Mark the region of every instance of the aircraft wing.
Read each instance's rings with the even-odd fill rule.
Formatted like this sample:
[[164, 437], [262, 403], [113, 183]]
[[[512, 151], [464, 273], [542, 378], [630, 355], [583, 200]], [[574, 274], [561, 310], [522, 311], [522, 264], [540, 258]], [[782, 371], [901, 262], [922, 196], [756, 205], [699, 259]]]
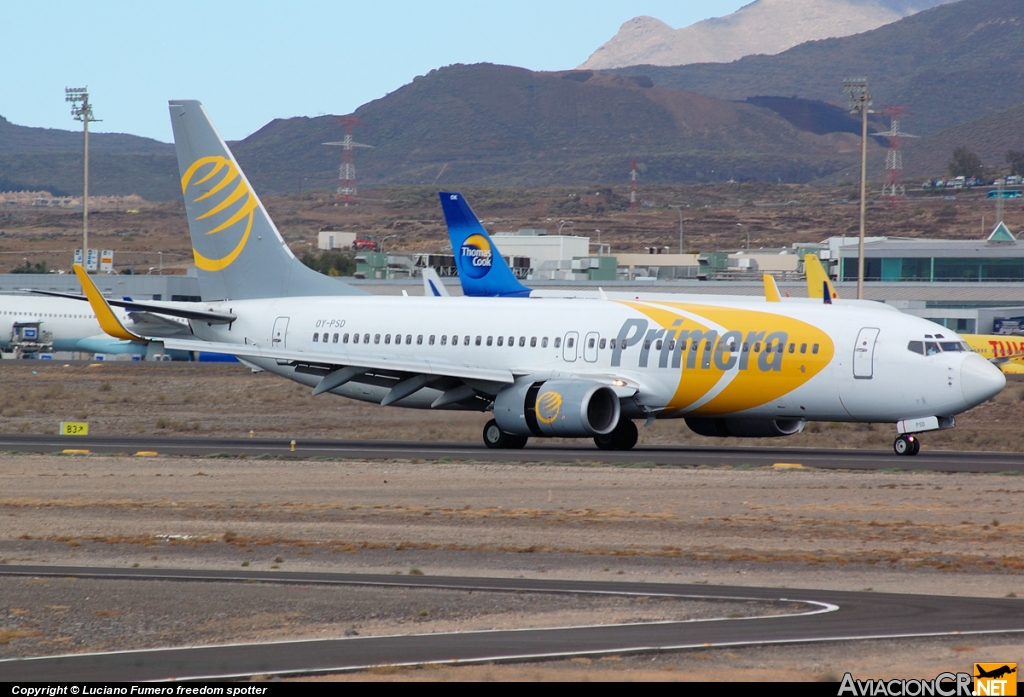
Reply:
[[168, 349], [225, 354], [243, 358], [265, 358], [305, 366], [314, 366], [329, 370], [348, 367], [361, 368], [365, 371], [379, 370], [413, 374], [510, 384], [515, 381], [513, 374], [507, 370], [485, 368], [417, 359], [380, 356], [372, 358], [364, 356], [357, 359], [351, 359], [341, 352], [313, 352], [259, 347], [255, 345], [244, 345], [181, 339], [161, 339], [154, 336], [153, 341], [159, 341]]

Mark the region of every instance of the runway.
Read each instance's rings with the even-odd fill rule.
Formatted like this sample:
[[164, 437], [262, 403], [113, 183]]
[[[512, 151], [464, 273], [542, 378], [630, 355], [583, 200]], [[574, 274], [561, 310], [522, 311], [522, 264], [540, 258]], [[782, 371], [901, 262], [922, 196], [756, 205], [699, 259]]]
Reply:
[[973, 598], [876, 593], [648, 583], [584, 582], [489, 578], [405, 577], [325, 573], [3, 566], [0, 574], [7, 575], [134, 579], [143, 582], [156, 579], [196, 583], [212, 581], [440, 588], [453, 590], [658, 595], [703, 599], [752, 599], [801, 602], [805, 609], [795, 614], [757, 618], [513, 630], [333, 639], [100, 653], [0, 661], [0, 673], [6, 681], [46, 681], [58, 676], [61, 681], [154, 680], [240, 677], [258, 674], [291, 674], [353, 670], [378, 665], [406, 665], [527, 660], [560, 657], [762, 644], [795, 643], [970, 634], [1024, 632], [1024, 603], [1017, 599]]
[[497, 462], [546, 462], [569, 463], [579, 462], [630, 465], [693, 466], [709, 465], [764, 466], [785, 463], [825, 469], [864, 470], [894, 469], [911, 471], [996, 473], [1001, 472], [1024, 472], [1024, 454], [995, 452], [923, 451], [915, 457], [898, 457], [890, 450], [861, 450], [747, 447], [727, 448], [703, 447], [639, 447], [626, 452], [603, 451], [586, 441], [571, 445], [532, 443], [522, 450], [491, 450], [479, 443], [318, 440], [298, 440], [292, 452], [290, 439], [208, 438], [113, 437], [101, 436], [75, 437], [5, 434], [0, 437], [0, 450], [27, 452], [61, 452], [66, 449], [88, 450], [92, 453], [134, 453], [144, 451], [170, 455], [207, 456], [222, 453], [230, 456], [300, 458], [407, 459]]

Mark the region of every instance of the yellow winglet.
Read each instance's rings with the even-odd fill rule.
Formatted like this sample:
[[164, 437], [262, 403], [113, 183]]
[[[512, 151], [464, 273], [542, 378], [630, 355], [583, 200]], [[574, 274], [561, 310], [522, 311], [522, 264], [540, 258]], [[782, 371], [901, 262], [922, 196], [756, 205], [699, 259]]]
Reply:
[[826, 286], [832, 299], [838, 299], [838, 295], [833, 287], [832, 283], [821, 264], [817, 256], [813, 254], [808, 254], [804, 256], [805, 272], [809, 298], [820, 299], [824, 299], [824, 294]]
[[771, 274], [763, 274], [763, 279], [765, 295], [766, 302], [781, 302], [781, 295], [775, 280]]
[[122, 324], [81, 265], [74, 264], [73, 269], [92, 308], [103, 331], [112, 337], [125, 340], [145, 341], [145, 339], [128, 331]]

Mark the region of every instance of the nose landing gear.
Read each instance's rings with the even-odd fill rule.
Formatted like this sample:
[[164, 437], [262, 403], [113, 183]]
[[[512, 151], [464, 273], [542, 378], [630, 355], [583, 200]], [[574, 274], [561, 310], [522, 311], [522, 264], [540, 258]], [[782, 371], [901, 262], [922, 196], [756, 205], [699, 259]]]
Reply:
[[895, 440], [893, 448], [897, 455], [906, 456], [912, 456], [917, 455], [920, 449], [920, 441], [914, 435], [906, 434], [901, 434]]

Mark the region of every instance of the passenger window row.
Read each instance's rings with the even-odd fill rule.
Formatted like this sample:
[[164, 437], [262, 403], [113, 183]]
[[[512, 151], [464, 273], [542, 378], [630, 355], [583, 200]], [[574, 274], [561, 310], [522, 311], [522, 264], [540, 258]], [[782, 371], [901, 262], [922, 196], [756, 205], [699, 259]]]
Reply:
[[[530, 347], [548, 348], [549, 338], [517, 336], [490, 336], [484, 337], [479, 335], [474, 338], [470, 335], [428, 335], [416, 335], [415, 345], [423, 345], [426, 337], [426, 345], [457, 346], [486, 345], [527, 347], [527, 342]], [[312, 343], [370, 344], [372, 339], [370, 333], [323, 333], [315, 332], [312, 336]], [[373, 344], [398, 345], [412, 345], [414, 341], [413, 335], [374, 334], [372, 340]], [[556, 338], [553, 344], [555, 348], [561, 347], [561, 338]], [[600, 344], [601, 348], [605, 348], [605, 340], [601, 339]], [[593, 348], [594, 339], [589, 341]]]
[[[354, 333], [335, 334], [317, 332], [312, 335], [313, 343], [371, 344], [371, 335]], [[506, 346], [506, 336], [479, 336], [462, 335], [461, 346]], [[603, 338], [590, 337], [587, 341], [587, 349], [595, 349], [616, 348], [617, 339], [607, 340]], [[413, 345], [413, 335], [396, 335], [386, 334], [382, 336], [384, 345], [391, 345], [393, 340], [395, 345]], [[507, 340], [507, 346], [526, 347], [528, 338], [524, 336], [509, 336]], [[655, 341], [645, 340], [643, 345], [646, 350], [654, 349], [660, 351], [664, 345], [664, 341], [660, 339]], [[765, 347], [766, 352], [775, 352], [782, 353], [786, 351], [786, 344], [775, 344]], [[964, 350], [963, 348], [945, 348], [960, 345], [956, 342], [942, 342], [943, 351]], [[450, 346], [460, 346], [460, 335], [450, 335]], [[437, 343], [437, 335], [428, 335], [426, 344], [432, 346]], [[441, 346], [449, 345], [449, 335], [440, 335], [439, 342]], [[915, 349], [915, 345], [920, 346], [922, 342], [910, 342], [909, 350], [923, 354], [923, 350]], [[688, 348], [692, 351], [698, 351], [701, 341], [693, 341]], [[529, 347], [538, 347], [538, 337], [529, 337]], [[540, 348], [547, 348], [549, 341], [547, 337], [539, 338]], [[802, 342], [799, 346], [799, 353], [807, 354], [808, 344]], [[676, 349], [676, 339], [668, 340], [668, 350], [672, 351]], [[373, 334], [373, 344], [381, 344], [382, 334]], [[790, 343], [787, 350], [791, 354], [796, 353], [798, 344]], [[424, 335], [416, 335], [415, 345], [423, 345]], [[561, 337], [555, 337], [553, 344], [554, 348], [561, 348]], [[752, 348], [754, 353], [761, 352], [761, 342], [756, 342]], [[567, 339], [567, 348], [574, 348], [575, 339], [571, 337]], [[815, 355], [819, 353], [819, 344], [812, 344], [811, 353]], [[743, 342], [741, 352], [747, 352], [751, 350], [750, 344]], [[687, 350], [687, 340], [683, 340], [680, 351]], [[727, 347], [731, 351], [738, 350], [734, 344]], [[932, 342], [929, 342], [929, 346], [938, 346]]]

